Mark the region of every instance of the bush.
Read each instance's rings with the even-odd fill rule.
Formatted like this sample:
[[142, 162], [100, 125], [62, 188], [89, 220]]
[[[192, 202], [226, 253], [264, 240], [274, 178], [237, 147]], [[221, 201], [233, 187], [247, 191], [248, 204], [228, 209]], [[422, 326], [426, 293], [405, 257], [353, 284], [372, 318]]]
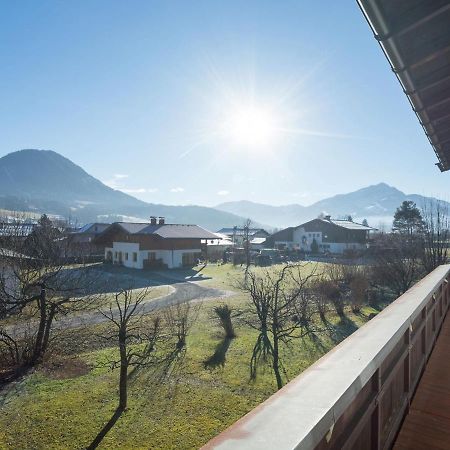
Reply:
[[224, 330], [226, 338], [232, 339], [236, 336], [232, 322], [232, 309], [226, 304], [214, 307], [214, 311], [219, 320], [220, 324]]
[[340, 287], [335, 282], [330, 280], [322, 279], [315, 283], [315, 289], [319, 296], [320, 296], [327, 301], [332, 304], [337, 314], [342, 317], [344, 316], [344, 306], [345, 306], [343, 298]]

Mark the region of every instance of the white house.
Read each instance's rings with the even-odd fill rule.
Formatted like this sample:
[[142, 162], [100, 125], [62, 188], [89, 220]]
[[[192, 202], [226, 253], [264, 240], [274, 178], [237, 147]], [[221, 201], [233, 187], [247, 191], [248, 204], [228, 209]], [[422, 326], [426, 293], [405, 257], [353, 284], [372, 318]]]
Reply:
[[134, 223], [116, 222], [111, 225], [95, 239], [96, 244], [105, 246], [105, 260], [114, 264], [119, 264], [126, 267], [140, 269], [156, 267], [179, 268], [193, 266], [201, 255], [203, 247], [202, 240], [211, 239], [219, 239], [216, 235], [196, 225], [165, 224], [164, 218], [152, 218], [150, 223]]
[[330, 252], [328, 253], [342, 254], [347, 251], [361, 251], [367, 248], [368, 244], [369, 232], [376, 229], [348, 220], [336, 220], [327, 215], [325, 218], [314, 219], [296, 227], [290, 227], [274, 234], [267, 239], [268, 243], [274, 248], [312, 252], [316, 246], [318, 253]]

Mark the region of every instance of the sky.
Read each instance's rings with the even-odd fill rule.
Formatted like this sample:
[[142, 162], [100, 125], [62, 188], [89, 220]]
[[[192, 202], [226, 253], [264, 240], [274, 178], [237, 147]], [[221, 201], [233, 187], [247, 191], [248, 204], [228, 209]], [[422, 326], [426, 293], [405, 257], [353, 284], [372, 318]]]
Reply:
[[221, 0], [129, 0], [25, 1], [2, 3], [0, 18], [0, 157], [23, 148], [52, 149], [68, 158], [110, 186], [152, 203], [216, 205], [223, 202], [243, 199], [275, 205], [297, 203], [307, 205], [326, 197], [385, 181], [405, 192], [447, 198], [450, 175], [436, 169], [436, 157], [355, 1]]

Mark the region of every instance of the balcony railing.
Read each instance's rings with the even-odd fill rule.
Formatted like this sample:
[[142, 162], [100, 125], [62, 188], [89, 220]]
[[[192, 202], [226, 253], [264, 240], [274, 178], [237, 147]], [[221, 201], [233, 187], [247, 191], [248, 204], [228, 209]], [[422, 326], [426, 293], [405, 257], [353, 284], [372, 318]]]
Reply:
[[301, 449], [387, 449], [392, 446], [432, 350], [449, 305], [450, 296], [449, 289], [450, 265], [438, 267], [380, 313], [275, 394], [207, 444], [204, 449], [286, 450]]

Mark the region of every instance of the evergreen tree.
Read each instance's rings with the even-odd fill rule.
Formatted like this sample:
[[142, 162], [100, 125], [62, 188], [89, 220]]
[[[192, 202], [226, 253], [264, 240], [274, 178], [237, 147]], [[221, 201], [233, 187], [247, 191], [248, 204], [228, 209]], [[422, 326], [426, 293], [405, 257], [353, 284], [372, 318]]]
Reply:
[[411, 235], [423, 231], [424, 225], [423, 219], [420, 211], [416, 205], [413, 201], [404, 201], [397, 209], [394, 215], [394, 218], [392, 230], [401, 234], [406, 234]]
[[364, 226], [369, 227], [369, 225], [367, 219], [363, 219], [362, 224]]

